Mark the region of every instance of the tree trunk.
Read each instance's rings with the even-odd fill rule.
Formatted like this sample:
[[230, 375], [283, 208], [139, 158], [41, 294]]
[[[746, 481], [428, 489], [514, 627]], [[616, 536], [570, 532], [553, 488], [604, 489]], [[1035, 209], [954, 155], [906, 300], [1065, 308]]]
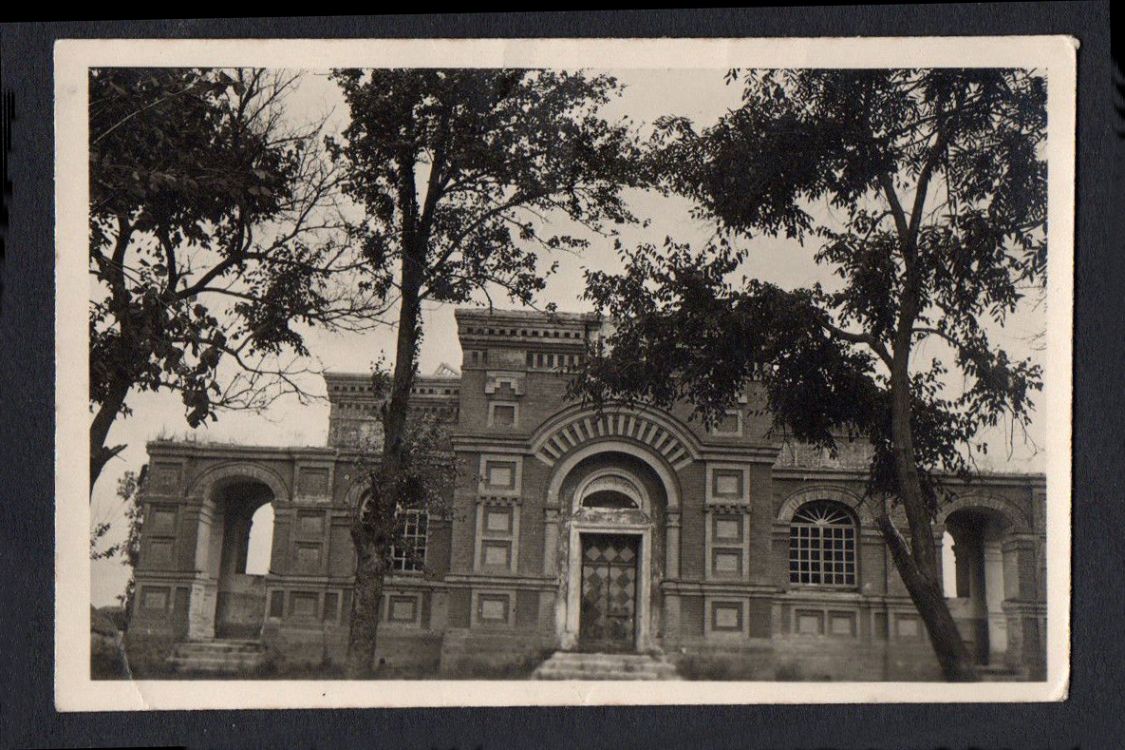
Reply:
[[346, 675], [350, 679], [359, 679], [369, 676], [372, 669], [379, 621], [379, 609], [383, 588], [383, 582], [386, 570], [386, 552], [372, 541], [357, 535], [353, 527], [353, 539], [357, 554], [357, 559], [349, 634]]
[[[116, 217], [118, 230], [112, 258], [105, 276], [111, 292], [111, 310], [119, 331], [117, 346], [111, 356], [111, 361], [121, 366], [130, 361], [132, 352], [128, 343], [132, 340], [129, 311], [129, 295], [125, 271], [125, 259], [134, 228], [127, 214], [118, 212]], [[89, 489], [92, 498], [93, 488], [105, 465], [127, 446], [123, 445], [107, 447], [105, 443], [112, 425], [124, 406], [125, 399], [133, 384], [127, 373], [120, 371], [115, 372], [106, 394], [90, 426], [90, 466]]]
[[896, 567], [919, 614], [926, 626], [931, 645], [938, 659], [943, 675], [947, 680], [960, 682], [977, 680], [978, 676], [965, 646], [960, 632], [948, 608], [940, 581], [925, 574], [914, 561], [902, 536], [887, 515], [882, 515], [877, 521], [884, 540], [891, 553]]
[[355, 679], [369, 674], [376, 645], [379, 606], [395, 522], [395, 509], [399, 505], [403, 464], [403, 447], [418, 338], [418, 303], [415, 295], [413, 302], [403, 300], [391, 397], [384, 414], [384, 445], [377, 472], [372, 472], [372, 482], [368, 502], [376, 504], [368, 512], [373, 514], [374, 523], [364, 521], [364, 514], [358, 511], [353, 518], [352, 535], [357, 553], [357, 564], [354, 584], [352, 616], [349, 632], [347, 672], [349, 678]]
[[130, 385], [123, 381], [118, 381], [111, 387], [107, 397], [100, 406], [90, 426], [90, 466], [89, 489], [91, 496], [95, 484], [106, 464], [126, 447], [125, 445], [109, 447], [105, 445], [109, 430], [123, 407]]
[[891, 421], [892, 445], [900, 497], [907, 519], [910, 535], [910, 549], [885, 513], [880, 522], [881, 530], [903, 581], [924, 623], [945, 679], [952, 681], [969, 681], [977, 679], [977, 673], [943, 594], [930, 512], [919, 476], [911, 423], [912, 407], [909, 370], [909, 361], [914, 313], [913, 306], [914, 296], [908, 292], [904, 294], [903, 314], [896, 337], [890, 380], [892, 407]]
[[349, 635], [347, 667], [349, 677], [356, 678], [368, 673], [376, 646], [379, 602], [388, 565], [388, 556], [394, 532], [396, 508], [410, 499], [403, 497], [404, 448], [410, 399], [420, 339], [421, 286], [423, 282], [426, 256], [425, 240], [417, 235], [417, 209], [413, 179], [414, 156], [407, 154], [400, 157], [401, 167], [399, 199], [403, 214], [402, 238], [401, 291], [395, 362], [390, 396], [383, 412], [384, 443], [377, 473], [373, 471], [369, 502], [377, 504], [369, 511], [374, 514], [375, 523], [363, 523], [363, 514], [358, 512], [353, 517], [352, 535], [357, 551], [357, 566], [354, 586], [352, 619]]

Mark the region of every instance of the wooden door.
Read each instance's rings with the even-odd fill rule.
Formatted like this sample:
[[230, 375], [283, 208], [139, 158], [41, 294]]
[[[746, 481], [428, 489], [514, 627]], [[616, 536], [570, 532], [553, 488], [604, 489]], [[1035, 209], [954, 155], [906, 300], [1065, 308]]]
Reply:
[[582, 534], [582, 582], [579, 639], [580, 649], [588, 651], [630, 651], [635, 649], [639, 536], [626, 535]]

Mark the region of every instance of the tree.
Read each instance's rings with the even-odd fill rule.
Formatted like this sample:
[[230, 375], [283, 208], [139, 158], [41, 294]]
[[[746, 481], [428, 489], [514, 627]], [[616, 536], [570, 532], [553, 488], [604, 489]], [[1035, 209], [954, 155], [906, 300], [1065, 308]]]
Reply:
[[[429, 575], [433, 572], [426, 567], [425, 554], [431, 519], [451, 520], [454, 516], [453, 491], [461, 472], [449, 438], [449, 423], [440, 417], [420, 410], [411, 410], [403, 424], [399, 445], [400, 469], [396, 476], [387, 478], [381, 456], [388, 409], [376, 413], [374, 428], [360, 439], [355, 459], [356, 475], [363, 478], [366, 490], [352, 508], [352, 529], [366, 528], [386, 542], [384, 575], [399, 563], [402, 569]], [[392, 375], [381, 360], [372, 375], [375, 400], [385, 400], [393, 383]], [[373, 601], [377, 603], [382, 599], [383, 579], [381, 574], [371, 582]], [[392, 497], [396, 505], [385, 509], [372, 507], [372, 503], [391, 502]], [[364, 665], [370, 667], [373, 654], [364, 656]], [[351, 676], [361, 676], [365, 669], [350, 670]], [[381, 487], [381, 493], [372, 494], [373, 487]], [[370, 633], [370, 642], [374, 645], [376, 633]], [[394, 491], [388, 489], [388, 482], [393, 482]]]
[[[1012, 70], [732, 71], [728, 80], [744, 84], [743, 104], [700, 133], [684, 118], [661, 121], [654, 156], [665, 188], [694, 199], [699, 216], [717, 222], [717, 238], [701, 253], [674, 242], [628, 250], [623, 274], [588, 273], [588, 297], [618, 325], [608, 352], [593, 358], [572, 385], [572, 393], [592, 400], [645, 399], [662, 405], [685, 399], [705, 421], [732, 404], [748, 378], [761, 381], [778, 430], [833, 451], [840, 434], [863, 437], [874, 445], [866, 494], [898, 571], [922, 618], [947, 680], [974, 679], [975, 672], [943, 596], [932, 526], [935, 511], [950, 491], [942, 476], [973, 477], [972, 442], [981, 429], [1005, 419], [1026, 426], [1042, 373], [1030, 360], [1018, 361], [991, 343], [987, 330], [1017, 309], [1025, 290], [1046, 282], [1045, 81], [1033, 72]], [[837, 282], [788, 291], [756, 279], [732, 278], [750, 256], [739, 240], [778, 235], [818, 243], [815, 261], [831, 268]], [[926, 363], [912, 359], [921, 342], [933, 339], [946, 354]], [[946, 383], [949, 368], [958, 370], [966, 383], [957, 394]], [[889, 508], [901, 504], [908, 540], [891, 519]]]
[[[143, 513], [140, 488], [147, 471], [147, 465], [138, 473], [128, 470], [119, 478], [116, 495], [121, 505], [125, 519], [130, 523], [126, 539], [116, 543], [102, 546], [102, 541], [112, 529], [112, 522], [105, 520], [94, 521], [90, 533], [90, 560], [103, 560], [118, 556], [125, 558], [124, 563], [132, 569], [139, 554], [139, 536]], [[131, 597], [132, 579], [130, 579], [126, 598]]]
[[137, 474], [129, 470], [119, 481], [118, 495], [126, 505], [125, 519], [128, 523], [126, 540], [120, 545], [119, 550], [124, 559], [122, 563], [129, 567], [129, 577], [124, 592], [118, 596], [124, 613], [126, 630], [132, 613], [134, 596], [136, 592], [135, 571], [140, 555], [140, 545], [144, 516], [143, 489], [148, 467], [146, 463]]
[[337, 174], [323, 155], [318, 125], [296, 126], [287, 119], [284, 102], [299, 80], [294, 75], [253, 69], [222, 70], [117, 68], [93, 70], [89, 79], [90, 175], [90, 273], [95, 283], [90, 310], [90, 491], [105, 465], [126, 446], [105, 444], [116, 418], [129, 414], [128, 395], [137, 390], [176, 392], [182, 397], [189, 426], [199, 426], [225, 408], [262, 408], [283, 392], [300, 391], [296, 370], [284, 355], [307, 355], [299, 325], [361, 327], [369, 302], [348, 289], [355, 266], [349, 246], [334, 241], [339, 227]]
[[622, 186], [636, 183], [633, 139], [623, 123], [607, 123], [597, 111], [617, 89], [613, 78], [565, 72], [522, 70], [343, 70], [333, 74], [348, 103], [352, 118], [340, 142], [329, 142], [334, 157], [346, 167], [345, 190], [364, 210], [364, 219], [351, 228], [353, 240], [363, 249], [371, 274], [363, 290], [395, 304], [396, 349], [382, 413], [383, 443], [366, 502], [351, 526], [357, 561], [348, 653], [348, 674], [359, 677], [370, 669], [376, 639], [378, 598], [395, 538], [395, 509], [411, 506], [412, 458], [408, 443], [408, 402], [422, 336], [422, 302], [461, 303], [497, 292], [520, 304], [532, 304], [553, 268], [539, 269], [535, 249], [579, 251], [589, 240], [578, 235], [545, 230], [551, 216], [565, 217], [593, 232], [612, 231], [612, 225], [633, 220], [619, 195]]

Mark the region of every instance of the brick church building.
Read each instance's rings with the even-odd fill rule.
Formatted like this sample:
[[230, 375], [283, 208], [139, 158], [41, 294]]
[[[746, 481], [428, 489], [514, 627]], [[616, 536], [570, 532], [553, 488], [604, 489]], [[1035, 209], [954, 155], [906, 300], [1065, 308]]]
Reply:
[[[610, 408], [600, 413], [565, 399], [566, 369], [578, 363], [600, 324], [587, 315], [458, 310], [461, 373], [449, 368], [416, 380], [412, 406], [448, 422], [450, 443], [462, 470], [446, 517], [405, 510], [402, 523], [418, 554], [397, 554], [383, 595], [377, 657], [388, 675], [521, 676], [558, 651], [655, 654], [686, 678], [880, 680], [941, 678], [925, 632], [862, 498], [867, 453], [851, 445], [837, 456], [769, 439], [762, 394], [753, 383], [713, 430], [687, 419], [688, 409]], [[376, 430], [370, 379], [365, 373], [326, 375], [331, 411], [327, 446], [282, 448], [151, 441], [144, 495], [145, 515], [127, 643], [134, 666], [144, 669], [258, 667], [323, 669], [342, 662], [346, 649], [354, 557], [349, 531], [350, 510], [363, 492], [358, 445]], [[999, 678], [1043, 679], [1045, 667], [1045, 481], [1042, 475], [990, 474], [957, 488], [957, 500], [943, 507], [933, 527], [956, 571], [946, 576], [950, 607], [984, 672]], [[248, 540], [269, 518], [261, 509], [273, 511], [268, 572], [247, 573]]]

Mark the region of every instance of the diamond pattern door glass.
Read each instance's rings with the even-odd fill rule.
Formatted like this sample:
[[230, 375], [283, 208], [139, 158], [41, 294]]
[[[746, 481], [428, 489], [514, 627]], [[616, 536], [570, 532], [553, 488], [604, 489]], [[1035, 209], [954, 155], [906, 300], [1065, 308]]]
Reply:
[[635, 644], [638, 536], [582, 535], [582, 592], [580, 622], [580, 645], [587, 650], [621, 651], [633, 649]]

